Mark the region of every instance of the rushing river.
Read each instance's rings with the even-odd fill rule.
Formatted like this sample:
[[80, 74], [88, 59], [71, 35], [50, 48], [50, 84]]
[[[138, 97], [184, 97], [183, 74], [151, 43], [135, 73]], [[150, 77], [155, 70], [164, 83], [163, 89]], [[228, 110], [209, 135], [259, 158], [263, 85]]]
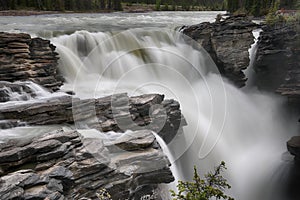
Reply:
[[[208, 55], [204, 50], [196, 50], [186, 43], [175, 27], [194, 24], [206, 21], [213, 22], [218, 12], [153, 12], [149, 13], [69, 14], [20, 17], [0, 17], [1, 31], [18, 32], [27, 32], [34, 36], [49, 38], [55, 44], [60, 55], [59, 67], [68, 82], [62, 88], [66, 90], [74, 90], [77, 96], [84, 98], [90, 98], [102, 96], [118, 92], [126, 92], [132, 95], [147, 93], [163, 93], [168, 98], [174, 98], [180, 102], [183, 114], [187, 120], [188, 126], [184, 128], [184, 134], [179, 134], [168, 145], [179, 179], [191, 179], [194, 164], [203, 172], [210, 170], [223, 159], [229, 168], [225, 175], [232, 186], [230, 194], [239, 200], [284, 200], [276, 194], [278, 178], [278, 167], [282, 162], [282, 155], [286, 150], [285, 143], [290, 137], [287, 130], [292, 134], [295, 127], [289, 123], [289, 118], [284, 110], [284, 100], [277, 96], [259, 92], [254, 88], [248, 87], [243, 90], [236, 88], [227, 81], [221, 78], [215, 65]], [[11, 137], [16, 137], [31, 129], [28, 127], [15, 129], [14, 134], [10, 130], [3, 131], [0, 138]], [[44, 131], [55, 127], [48, 127]]]

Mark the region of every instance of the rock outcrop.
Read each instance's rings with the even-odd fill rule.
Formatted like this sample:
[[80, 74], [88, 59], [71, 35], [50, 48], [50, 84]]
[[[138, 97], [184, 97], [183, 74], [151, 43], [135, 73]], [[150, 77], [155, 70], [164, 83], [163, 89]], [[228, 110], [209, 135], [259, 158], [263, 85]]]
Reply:
[[8, 124], [15, 125], [43, 125], [69, 123], [73, 125], [74, 121], [77, 128], [94, 128], [106, 132], [110, 131], [121, 132], [128, 130], [150, 129], [156, 132], [167, 142], [171, 141], [182, 125], [187, 125], [181, 113], [180, 106], [178, 102], [174, 100], [164, 100], [164, 95], [154, 94], [148, 94], [129, 98], [126, 93], [96, 99], [89, 99], [81, 100], [68, 95], [63, 96], [24, 102], [19, 104], [14, 102], [0, 105], [0, 121], [4, 120], [5, 122], [2, 128], [7, 128]]
[[63, 80], [62, 76], [59, 75], [57, 67], [58, 54], [55, 51], [55, 46], [49, 43], [50, 41], [39, 38], [31, 38], [30, 35], [22, 33], [17, 34], [0, 32], [0, 81], [6, 81], [11, 82], [29, 80], [47, 88], [51, 91], [57, 91], [62, 84]]
[[295, 156], [295, 160], [299, 162], [300, 164], [300, 136], [295, 136], [291, 138], [287, 143], [287, 148], [290, 153]]
[[39, 199], [55, 200], [70, 199], [98, 199], [97, 196], [106, 191], [116, 200], [133, 199], [139, 200], [145, 197], [155, 196], [155, 199], [161, 199], [158, 190], [158, 184], [172, 182], [174, 178], [169, 168], [170, 164], [167, 158], [163, 153], [152, 132], [148, 130], [141, 130], [133, 132], [127, 132], [114, 139], [84, 138], [76, 131], [67, 131], [59, 130], [27, 141], [21, 140], [12, 140], [6, 143], [0, 144], [0, 199], [5, 200], [22, 199], [26, 200]]
[[256, 72], [256, 84], [260, 89], [269, 91], [273, 92], [275, 91], [291, 99], [296, 99], [300, 100], [300, 31], [300, 27], [299, 22], [294, 24], [278, 24], [275, 26], [264, 26], [260, 36], [258, 40], [258, 46], [255, 63], [254, 67]]
[[192, 39], [202, 46], [210, 55], [216, 64], [221, 74], [230, 79], [236, 85], [240, 87], [244, 86], [246, 81], [247, 80], [243, 71], [248, 67], [249, 63], [249, 53], [248, 51], [254, 41], [252, 31], [258, 27], [258, 25], [254, 23], [248, 18], [241, 15], [227, 17], [225, 20], [212, 23], [206, 22], [186, 27], [183, 27], [182, 32], [191, 38], [186, 40]]

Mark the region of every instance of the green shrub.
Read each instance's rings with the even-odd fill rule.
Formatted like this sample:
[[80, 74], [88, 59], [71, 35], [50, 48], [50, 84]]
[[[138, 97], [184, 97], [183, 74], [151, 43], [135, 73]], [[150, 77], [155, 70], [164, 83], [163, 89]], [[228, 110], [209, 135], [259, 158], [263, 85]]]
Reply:
[[96, 194], [97, 198], [100, 200], [112, 200], [111, 197], [111, 196], [107, 191], [106, 189], [101, 189], [97, 191]]
[[189, 182], [179, 181], [177, 186], [178, 190], [178, 193], [175, 192], [171, 190], [171, 194], [173, 198], [173, 200], [209, 200], [209, 199], [214, 197], [217, 199], [222, 199], [235, 200], [224, 193], [225, 188], [226, 189], [230, 189], [232, 187], [228, 184], [226, 179], [222, 177], [221, 172], [226, 169], [225, 162], [222, 161], [220, 165], [215, 168], [214, 172], [210, 172], [205, 175], [203, 180], [202, 180], [198, 174], [196, 167], [194, 167], [194, 173], [193, 182]]

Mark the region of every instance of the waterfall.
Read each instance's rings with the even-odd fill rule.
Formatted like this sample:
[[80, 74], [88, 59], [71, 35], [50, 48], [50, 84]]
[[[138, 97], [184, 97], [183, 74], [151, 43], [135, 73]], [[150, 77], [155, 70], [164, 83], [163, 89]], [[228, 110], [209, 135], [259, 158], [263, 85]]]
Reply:
[[253, 68], [254, 63], [257, 49], [257, 46], [258, 38], [262, 29], [257, 29], [252, 31], [254, 38], [254, 42], [251, 46], [249, 50], [249, 57], [250, 61], [249, 65], [245, 71], [244, 71], [247, 78], [248, 78], [246, 88], [250, 88], [252, 87], [254, 82], [253, 80], [255, 72]]
[[173, 98], [179, 101], [188, 126], [184, 128], [184, 134], [179, 134], [167, 145], [172, 155], [171, 161], [179, 173], [180, 178], [191, 179], [194, 165], [198, 166], [201, 175], [210, 170], [222, 160], [226, 162], [228, 169], [225, 175], [232, 186], [230, 193], [237, 199], [245, 200], [264, 199], [261, 189], [266, 187], [285, 150], [285, 142], [289, 137], [286, 131], [293, 132], [293, 126], [286, 116], [282, 107], [284, 100], [277, 96], [263, 93], [254, 90], [244, 91], [235, 87], [219, 75], [215, 65], [207, 53], [203, 50], [195, 50], [192, 46], [185, 43], [180, 33], [166, 29], [153, 30], [132, 29], [119, 33], [92, 33], [85, 31], [78, 31], [71, 35], [51, 39], [56, 45], [61, 56], [59, 67], [68, 81], [64, 87], [75, 91], [76, 95], [85, 98], [97, 97], [120, 92], [127, 92], [130, 96], [145, 93], [160, 93], [165, 94], [167, 98]]

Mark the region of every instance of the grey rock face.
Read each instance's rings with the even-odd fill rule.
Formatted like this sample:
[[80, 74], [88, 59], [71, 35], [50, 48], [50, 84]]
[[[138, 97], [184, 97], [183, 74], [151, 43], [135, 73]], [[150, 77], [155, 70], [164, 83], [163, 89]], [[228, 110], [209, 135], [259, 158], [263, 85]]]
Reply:
[[188, 36], [202, 46], [210, 55], [216, 64], [221, 74], [222, 74], [230, 80], [236, 85], [240, 87], [245, 85], [246, 78], [243, 70], [247, 68], [249, 64], [249, 54], [248, 50], [254, 42], [254, 38], [252, 32], [257, 26], [248, 18], [244, 16], [241, 15], [237, 16], [233, 16], [228, 18], [223, 21], [211, 23], [206, 22], [182, 28], [183, 33]]
[[260, 36], [258, 42], [258, 47], [257, 51], [255, 65], [256, 77], [256, 83], [259, 88], [265, 90], [273, 92], [275, 91], [291, 99], [299, 99], [300, 95], [300, 89], [299, 85], [300, 81], [300, 48], [299, 50], [300, 42], [300, 26], [298, 22], [294, 24], [279, 24], [275, 26], [267, 26], [263, 27], [263, 31]]

